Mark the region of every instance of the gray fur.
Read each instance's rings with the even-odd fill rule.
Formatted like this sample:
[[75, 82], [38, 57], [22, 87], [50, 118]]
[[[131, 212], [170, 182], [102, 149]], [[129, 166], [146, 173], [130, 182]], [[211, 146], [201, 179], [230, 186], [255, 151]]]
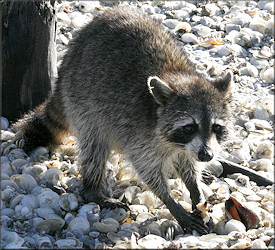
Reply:
[[[230, 95], [229, 88], [232, 76], [228, 75], [224, 78], [211, 82], [197, 73], [194, 67], [174, 41], [171, 36], [162, 29], [158, 23], [139, 11], [126, 8], [113, 8], [98, 16], [89, 24], [80, 31], [70, 44], [69, 49], [63, 60], [56, 86], [47, 103], [43, 106], [44, 114], [40, 120], [50, 131], [53, 136], [70, 131], [74, 133], [78, 140], [85, 198], [89, 200], [108, 201], [101, 191], [101, 185], [105, 167], [111, 149], [118, 149], [128, 157], [141, 178], [155, 194], [159, 196], [168, 207], [182, 227], [196, 230], [202, 233], [210, 232], [208, 227], [197, 222], [198, 218], [188, 213], [171, 197], [165, 175], [165, 168], [174, 166], [190, 191], [193, 207], [204, 199], [199, 187], [200, 171], [196, 162], [198, 153], [202, 147], [212, 150], [225, 139], [226, 128], [223, 124], [223, 130], [220, 135], [213, 133], [213, 120], [222, 120], [226, 125], [230, 111], [229, 107]], [[197, 131], [195, 136], [182, 135], [180, 131], [181, 127], [195, 123]], [[22, 120], [17, 124], [24, 125], [22, 130], [26, 132], [36, 114], [32, 112], [31, 119]]]

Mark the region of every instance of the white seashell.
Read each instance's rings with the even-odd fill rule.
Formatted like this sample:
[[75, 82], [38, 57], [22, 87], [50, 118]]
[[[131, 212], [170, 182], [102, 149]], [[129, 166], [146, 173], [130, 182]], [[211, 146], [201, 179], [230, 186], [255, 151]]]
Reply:
[[17, 183], [18, 186], [22, 189], [28, 192], [32, 192], [30, 191], [37, 186], [37, 182], [36, 181], [31, 175], [25, 174], [19, 175], [21, 174], [16, 174], [11, 176], [11, 180], [12, 180]]
[[121, 181], [133, 181], [137, 180], [137, 175], [131, 166], [132, 165], [128, 162], [124, 161], [124, 162], [120, 164], [120, 168], [121, 167], [119, 172], [117, 176], [117, 178]]
[[257, 239], [253, 241], [252, 244], [251, 249], [267, 249], [267, 247], [264, 241], [260, 239]]
[[149, 234], [144, 237], [139, 239], [137, 243], [138, 244], [138, 248], [149, 249], [163, 249], [166, 242], [167, 241], [163, 238], [159, 236], [153, 234]]
[[82, 27], [91, 21], [93, 17], [92, 15], [82, 15], [82, 14], [78, 12], [75, 12], [71, 13], [71, 23], [74, 28], [78, 29]]
[[231, 246], [230, 248], [235, 249], [250, 249], [251, 247], [251, 240], [246, 238], [247, 239], [238, 239], [236, 243]]
[[86, 234], [88, 233], [90, 229], [90, 225], [89, 221], [85, 218], [81, 217], [76, 217], [69, 223], [68, 227], [68, 231], [69, 231], [73, 233], [77, 232], [78, 233], [82, 234]]
[[259, 73], [257, 68], [256, 67], [249, 63], [247, 63], [246, 66], [247, 71], [249, 75], [253, 77], [257, 77]]
[[250, 61], [252, 65], [253, 65], [258, 69], [263, 69], [263, 73], [261, 70], [260, 75], [261, 79], [263, 79], [263, 74], [267, 67], [269, 67], [269, 65], [268, 60], [264, 59], [254, 58], [253, 57]]
[[196, 31], [199, 36], [204, 38], [210, 35], [211, 31], [211, 29], [210, 28], [200, 24], [198, 25], [193, 27], [193, 30]]
[[[257, 119], [253, 119], [251, 120], [255, 125], [256, 129], [265, 129], [270, 131], [274, 130], [273, 129], [270, 123], [266, 120], [264, 120], [268, 118], [266, 116], [268, 115], [269, 116], [267, 112], [265, 115], [265, 110], [264, 108], [262, 109], [260, 108], [256, 111], [256, 115], [254, 110], [254, 116], [258, 117]], [[259, 110], [263, 110], [262, 115], [258, 114], [257, 113], [261, 111]], [[261, 117], [262, 119], [260, 119]], [[262, 118], [266, 118], [264, 119]]]
[[266, 10], [272, 14], [274, 14], [274, 6], [273, 2], [270, 2], [266, 3], [263, 9]]
[[71, 193], [63, 193], [65, 194], [61, 194], [60, 197], [59, 203], [60, 207], [64, 209], [66, 211], [73, 211], [77, 209], [78, 207], [78, 199], [75, 194]]
[[130, 205], [129, 207], [132, 212], [135, 212], [139, 214], [142, 213], [146, 213], [148, 212], [148, 208], [144, 205]]
[[262, 158], [264, 159], [259, 159], [255, 161], [251, 161], [249, 162], [249, 166], [253, 169], [259, 171], [259, 170], [262, 171], [270, 172], [272, 171], [274, 167], [273, 168], [272, 161], [269, 159]]
[[186, 33], [181, 36], [181, 40], [186, 43], [191, 43], [196, 44], [198, 43], [198, 39], [197, 38], [194, 34], [190, 33]]
[[263, 70], [263, 74], [261, 71], [260, 76], [261, 78], [264, 82], [269, 83], [274, 83], [274, 69], [275, 68], [271, 67], [265, 70]]
[[269, 141], [268, 140], [261, 142], [258, 146], [256, 152], [256, 158], [266, 158], [272, 160], [274, 156], [274, 145]]
[[[176, 19], [187, 20], [185, 19], [190, 17], [190, 16], [188, 11], [184, 9], [178, 9], [180, 10], [175, 10], [174, 12], [174, 16]], [[189, 32], [191, 31], [186, 31]]]
[[135, 186], [129, 186], [131, 187], [127, 187], [124, 192], [124, 195], [126, 199], [129, 203], [133, 203], [132, 202], [136, 197], [137, 193], [141, 193], [141, 189], [139, 187]]
[[59, 218], [56, 218], [52, 219], [48, 219], [44, 220], [37, 224], [36, 229], [37, 231], [42, 232], [42, 231], [46, 233], [47, 234], [52, 234], [61, 230], [65, 224], [65, 221], [63, 219]]
[[249, 28], [255, 31], [258, 31], [263, 34], [265, 32], [266, 28], [267, 27], [266, 22], [262, 17], [257, 16], [253, 18], [252, 19], [249, 25]]
[[41, 178], [43, 178], [43, 173], [47, 171], [47, 167], [42, 165], [32, 165], [34, 166], [25, 167], [27, 168], [23, 169], [22, 174], [28, 174], [34, 177], [36, 181], [40, 181]]
[[[7, 130], [9, 126], [9, 122], [7, 118], [3, 117], [1, 117], [1, 130]], [[1, 135], [1, 139], [2, 141], [2, 137]]]
[[205, 169], [211, 172], [211, 174], [212, 174], [217, 177], [219, 177], [223, 172], [223, 168], [222, 164], [218, 161], [217, 160], [213, 160], [211, 161], [207, 164], [205, 168], [207, 168]]
[[6, 141], [10, 140], [14, 138], [15, 134], [11, 132], [3, 130], [1, 130], [1, 139], [2, 141]]
[[17, 249], [21, 248], [24, 242], [24, 239], [20, 237], [19, 236], [16, 232], [13, 232], [5, 231], [1, 233], [1, 246], [6, 249]]
[[141, 10], [149, 14], [155, 14], [155, 10], [154, 7], [148, 4], [145, 4], [141, 6]]
[[55, 243], [56, 246], [61, 249], [69, 249], [82, 248], [83, 244], [83, 243], [78, 240], [78, 239], [70, 237], [67, 237], [69, 238], [57, 240]]
[[265, 46], [263, 46], [260, 51], [260, 54], [264, 56], [266, 58], [270, 58], [272, 55], [271, 49], [269, 47]]
[[97, 7], [101, 7], [101, 5], [99, 1], [79, 1], [79, 3], [78, 7], [80, 11], [85, 12], [95, 12], [93, 11], [97, 10]]
[[71, 24], [71, 20], [69, 16], [69, 15], [64, 12], [59, 12], [56, 14], [57, 18], [58, 19], [64, 23], [64, 24], [69, 25]]
[[170, 29], [175, 29], [175, 28], [179, 23], [179, 21], [175, 19], [165, 19], [163, 22], [163, 24], [169, 28]]
[[209, 3], [205, 5], [205, 9], [209, 14], [209, 16], [213, 16], [217, 14], [216, 13], [220, 10], [218, 6], [215, 4]]
[[47, 191], [45, 191], [38, 195], [38, 197], [37, 197], [39, 201], [40, 207], [49, 208], [51, 208], [55, 210], [59, 210], [59, 195], [51, 190]]
[[94, 229], [100, 232], [106, 233], [111, 232], [115, 232], [117, 231], [119, 227], [119, 223], [115, 220], [111, 218], [106, 218], [108, 219], [105, 219], [100, 222], [95, 222], [93, 225]]
[[145, 192], [137, 194], [137, 198], [133, 201], [133, 204], [144, 204], [145, 206], [149, 208], [153, 208], [156, 207], [162, 203], [160, 199], [154, 195], [154, 193], [150, 191], [145, 191]]
[[142, 213], [137, 216], [136, 221], [139, 223], [141, 223], [149, 219], [152, 219], [154, 217], [151, 213], [147, 212], [148, 213]]
[[267, 24], [267, 29], [269, 33], [274, 34], [274, 18], [270, 18], [272, 19], [268, 20], [266, 26]]
[[257, 202], [261, 200], [262, 198], [259, 196], [255, 194], [251, 195], [250, 195], [246, 197], [246, 199], [249, 203], [249, 201], [253, 201]]
[[251, 121], [249, 121], [245, 123], [244, 126], [245, 127], [247, 131], [252, 132], [250, 131], [255, 131], [256, 129], [255, 124]]
[[48, 169], [44, 174], [44, 177], [47, 182], [53, 185], [57, 185], [62, 179], [64, 175], [63, 176], [63, 172], [60, 169], [56, 168], [52, 168]]
[[69, 44], [69, 40], [65, 35], [61, 34], [59, 35], [59, 39], [64, 45], [68, 45]]
[[218, 48], [217, 53], [218, 55], [223, 56], [229, 56], [227, 55], [231, 54], [231, 50], [225, 45], [220, 45]]
[[217, 191], [216, 194], [217, 192], [217, 198], [220, 200], [224, 199], [228, 199], [230, 195], [230, 193], [228, 185], [227, 185], [223, 183]]

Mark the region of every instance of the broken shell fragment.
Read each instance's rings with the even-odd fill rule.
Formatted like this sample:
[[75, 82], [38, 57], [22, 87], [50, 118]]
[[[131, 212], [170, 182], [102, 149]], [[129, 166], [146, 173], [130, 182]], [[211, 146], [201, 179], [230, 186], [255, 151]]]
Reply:
[[187, 32], [191, 32], [191, 25], [189, 23], [185, 22], [180, 22], [180, 23], [176, 25], [175, 30], [175, 32], [179, 32], [183, 31]]
[[196, 205], [196, 208], [200, 211], [202, 212], [203, 221], [206, 223], [208, 223], [210, 219], [210, 216], [208, 212], [210, 209], [210, 204], [205, 201], [206, 202], [202, 202]]
[[233, 197], [231, 196], [225, 203], [225, 210], [228, 217], [242, 222], [246, 227], [247, 230], [252, 228], [256, 228], [259, 226], [260, 220], [258, 216], [251, 210], [245, 207]]

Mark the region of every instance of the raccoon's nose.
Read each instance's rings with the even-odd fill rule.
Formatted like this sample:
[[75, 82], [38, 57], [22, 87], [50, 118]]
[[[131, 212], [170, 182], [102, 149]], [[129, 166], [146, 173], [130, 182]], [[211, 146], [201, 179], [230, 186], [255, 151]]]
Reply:
[[213, 156], [213, 155], [212, 151], [206, 148], [207, 147], [202, 147], [198, 153], [198, 157], [200, 161], [207, 162], [211, 160], [212, 160]]

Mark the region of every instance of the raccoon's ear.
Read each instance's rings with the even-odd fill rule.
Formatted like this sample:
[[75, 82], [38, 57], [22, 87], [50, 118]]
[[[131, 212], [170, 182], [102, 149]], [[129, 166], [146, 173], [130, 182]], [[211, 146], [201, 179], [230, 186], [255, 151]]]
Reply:
[[161, 80], [159, 77], [155, 76], [150, 76], [147, 81], [147, 83], [149, 90], [150, 93], [154, 98], [157, 103], [161, 105], [165, 105], [172, 95], [173, 91], [168, 85], [168, 84]]
[[231, 71], [227, 71], [229, 72], [223, 77], [217, 79], [213, 81], [213, 85], [221, 92], [225, 92], [225, 93], [229, 91], [230, 87], [231, 84], [233, 79], [233, 75]]

